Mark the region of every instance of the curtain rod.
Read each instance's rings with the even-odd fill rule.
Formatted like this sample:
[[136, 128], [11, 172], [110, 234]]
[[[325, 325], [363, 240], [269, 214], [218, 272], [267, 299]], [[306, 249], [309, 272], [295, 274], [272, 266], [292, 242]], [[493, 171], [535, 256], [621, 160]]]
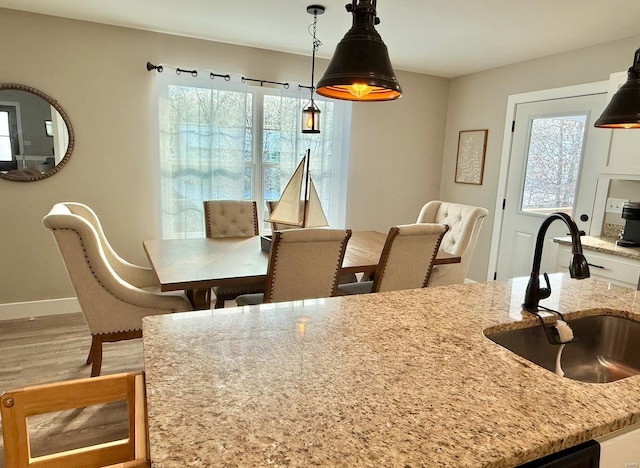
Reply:
[[[147, 62], [146, 67], [148, 71], [156, 70], [161, 74], [164, 70], [163, 65], [155, 65], [150, 62]], [[189, 73], [191, 76], [196, 77], [198, 76], [198, 70], [191, 70], [183, 69], [178, 67], [175, 69], [178, 76], [182, 73]], [[231, 76], [227, 74], [224, 75], [211, 72], [209, 76], [212, 80], [216, 77], [220, 77], [225, 79], [225, 81], [229, 81], [231, 78]]]
[[[286, 89], [290, 88], [288, 82], [279, 82], [259, 79], [249, 78], [242, 76], [241, 80], [244, 83], [248, 81], [261, 83], [260, 84], [262, 87], [265, 83], [278, 85], [282, 86]], [[148, 61], [145, 68], [149, 71], [156, 70], [161, 74], [164, 70], [163, 65], [155, 65]], [[176, 74], [187, 73], [194, 77], [198, 76], [198, 70], [189, 70], [176, 67]], [[230, 81], [231, 77], [229, 74], [222, 75], [211, 72], [209, 75], [211, 79], [218, 77], [224, 78], [225, 81]]]
[[243, 83], [247, 81], [258, 82], [259, 82], [261, 87], [262, 86], [266, 83], [280, 85], [287, 89], [289, 88], [289, 83], [287, 82], [280, 82], [265, 80], [249, 78], [242, 76], [242, 81]]

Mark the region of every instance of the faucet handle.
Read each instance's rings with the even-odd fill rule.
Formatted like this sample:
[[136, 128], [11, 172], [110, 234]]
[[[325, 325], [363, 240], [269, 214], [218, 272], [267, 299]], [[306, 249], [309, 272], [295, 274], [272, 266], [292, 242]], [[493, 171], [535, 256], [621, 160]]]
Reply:
[[539, 293], [538, 297], [539, 299], [543, 299], [548, 298], [551, 294], [551, 287], [549, 278], [547, 273], [546, 272], [542, 274], [545, 280], [546, 286], [547, 287], [541, 288], [539, 289]]

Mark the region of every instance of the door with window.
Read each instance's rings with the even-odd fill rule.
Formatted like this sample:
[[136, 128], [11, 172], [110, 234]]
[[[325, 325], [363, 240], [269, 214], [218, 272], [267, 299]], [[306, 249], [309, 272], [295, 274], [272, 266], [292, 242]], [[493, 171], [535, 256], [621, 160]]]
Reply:
[[[516, 109], [511, 152], [496, 273], [497, 280], [530, 275], [538, 230], [546, 216], [557, 211], [566, 213], [573, 217], [579, 229], [589, 234], [598, 175], [604, 164], [608, 149], [610, 132], [602, 132], [592, 126], [606, 105], [606, 93], [517, 104]], [[555, 272], [557, 245], [552, 242], [552, 238], [569, 234], [563, 222], [553, 222], [546, 233], [540, 272]]]

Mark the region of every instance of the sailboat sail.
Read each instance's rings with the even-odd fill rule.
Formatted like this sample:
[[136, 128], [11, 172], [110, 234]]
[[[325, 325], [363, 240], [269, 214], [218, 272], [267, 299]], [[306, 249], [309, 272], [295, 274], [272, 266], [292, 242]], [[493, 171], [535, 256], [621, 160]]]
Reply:
[[306, 205], [307, 212], [305, 217], [306, 221], [306, 227], [315, 227], [328, 226], [328, 222], [321, 205], [321, 202], [312, 179], [309, 180], [310, 186], [309, 199]]
[[277, 205], [271, 214], [268, 220], [270, 222], [301, 227], [319, 227], [328, 225], [317, 191], [310, 176], [309, 171], [310, 149], [308, 149], [285, 188]]
[[275, 208], [267, 221], [284, 224], [297, 225], [302, 225], [303, 217], [301, 211], [301, 199], [300, 195], [303, 188], [304, 176], [304, 166], [305, 160], [303, 158], [290, 180], [288, 182]]

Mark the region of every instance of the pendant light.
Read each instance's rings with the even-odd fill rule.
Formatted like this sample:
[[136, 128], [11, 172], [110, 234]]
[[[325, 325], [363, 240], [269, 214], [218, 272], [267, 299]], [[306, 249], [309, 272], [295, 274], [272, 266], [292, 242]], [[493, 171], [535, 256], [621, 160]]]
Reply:
[[318, 48], [321, 43], [316, 38], [316, 32], [317, 16], [324, 13], [325, 9], [324, 6], [318, 5], [311, 5], [307, 7], [307, 12], [313, 15], [314, 20], [313, 25], [313, 40], [312, 57], [311, 80], [311, 86], [309, 87], [311, 95], [310, 100], [305, 106], [302, 113], [302, 133], [309, 134], [316, 134], [320, 133], [320, 117], [321, 111], [315, 103], [313, 98], [314, 90], [315, 55]]
[[387, 48], [374, 26], [380, 22], [376, 15], [376, 0], [352, 0], [352, 4], [347, 4], [345, 9], [353, 15], [352, 27], [339, 43], [323, 77], [319, 81], [317, 85], [317, 93], [323, 96], [344, 100], [359, 101], [384, 101], [397, 99], [403, 94], [394, 72], [389, 58]]
[[628, 78], [625, 84], [615, 93], [610, 102], [598, 120], [594, 123], [594, 127], [619, 129], [640, 128], [640, 48], [635, 53], [632, 67], [628, 69]]

